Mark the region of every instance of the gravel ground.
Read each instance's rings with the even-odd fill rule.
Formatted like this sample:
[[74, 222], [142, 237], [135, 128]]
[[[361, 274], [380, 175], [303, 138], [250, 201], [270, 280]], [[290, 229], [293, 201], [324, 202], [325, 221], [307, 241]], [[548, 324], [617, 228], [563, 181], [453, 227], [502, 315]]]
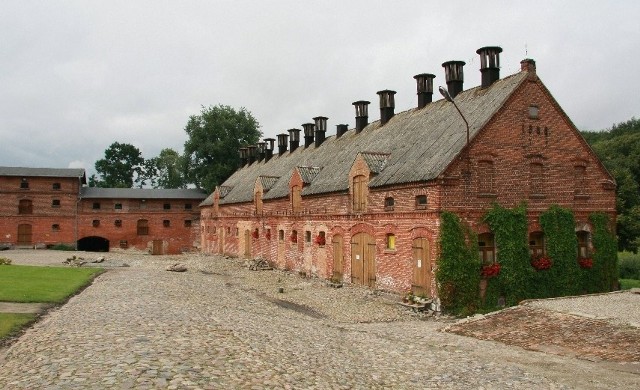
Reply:
[[592, 318], [603, 319], [622, 325], [628, 325], [640, 328], [640, 295], [629, 290], [603, 294], [598, 294], [575, 297], [569, 297], [540, 300], [533, 300], [524, 303], [525, 305]]
[[[249, 271], [241, 261], [213, 256], [152, 256], [131, 252], [105, 254], [106, 260], [99, 265], [112, 270], [99, 276], [93, 284], [63, 306], [48, 313], [8, 349], [0, 352], [0, 389], [125, 389], [129, 388], [206, 389], [232, 388], [323, 389], [444, 388], [505, 389], [587, 389], [636, 388], [640, 376], [617, 364], [590, 361], [527, 350], [503, 344], [441, 332], [455, 320], [416, 314], [400, 307], [389, 297], [360, 287], [328, 288], [323, 282], [276, 271]], [[59, 265], [70, 253], [47, 251], [5, 251], [0, 257], [9, 257], [17, 264]], [[166, 272], [164, 267], [177, 262], [184, 263], [189, 269], [183, 273]], [[74, 254], [89, 259], [96, 258], [99, 254]]]

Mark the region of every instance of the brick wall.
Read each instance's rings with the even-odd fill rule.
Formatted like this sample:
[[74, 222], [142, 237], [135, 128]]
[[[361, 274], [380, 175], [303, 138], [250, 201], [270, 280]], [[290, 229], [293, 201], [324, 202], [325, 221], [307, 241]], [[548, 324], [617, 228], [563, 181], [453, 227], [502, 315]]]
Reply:
[[[347, 192], [303, 197], [300, 213], [292, 213], [290, 199], [264, 200], [261, 213], [255, 213], [254, 203], [218, 204], [218, 197], [214, 195], [214, 206], [203, 208], [203, 251], [266, 258], [279, 268], [302, 272], [323, 278], [331, 278], [334, 270], [334, 238], [342, 237], [343, 281], [351, 282], [352, 238], [363, 231], [374, 238], [375, 248], [376, 288], [401, 292], [412, 288], [415, 260], [413, 243], [416, 238], [425, 238], [428, 244], [427, 256], [422, 260], [429, 271], [431, 296], [436, 295], [434, 273], [438, 251], [439, 217], [441, 210], [453, 211], [465, 218], [478, 233], [489, 231], [482, 221], [483, 214], [495, 201], [509, 208], [524, 202], [528, 203], [529, 231], [540, 231], [538, 216], [554, 203], [574, 210], [577, 223], [576, 230], [590, 230], [587, 218], [590, 212], [605, 211], [615, 219], [615, 188], [607, 172], [541, 82], [532, 74], [484, 128], [437, 179], [426, 183], [399, 185], [386, 188], [368, 188], [365, 213], [352, 214], [352, 188]], [[361, 156], [354, 156], [354, 163], [349, 175], [350, 184], [355, 175], [371, 175], [368, 166]], [[326, 243], [323, 247], [312, 242], [321, 231], [326, 233]], [[395, 234], [395, 249], [386, 249], [387, 234]], [[417, 196], [426, 196], [426, 207], [416, 207]], [[298, 231], [298, 243], [291, 242], [290, 235], [293, 230]], [[301, 183], [299, 176], [294, 173], [289, 186]], [[385, 207], [385, 198], [394, 198], [393, 207]], [[311, 242], [305, 242], [305, 231], [311, 231]], [[537, 115], [530, 111], [530, 107], [536, 107]], [[259, 238], [251, 236], [257, 228]], [[279, 230], [285, 232], [281, 240]]]

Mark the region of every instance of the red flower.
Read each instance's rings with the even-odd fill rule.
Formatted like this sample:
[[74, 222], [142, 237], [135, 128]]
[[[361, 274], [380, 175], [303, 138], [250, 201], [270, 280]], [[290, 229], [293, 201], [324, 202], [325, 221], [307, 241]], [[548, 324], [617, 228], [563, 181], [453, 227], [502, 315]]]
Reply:
[[267, 240], [270, 240], [271, 239], [271, 235], [270, 230], [267, 230], [265, 236]]
[[531, 261], [531, 265], [537, 270], [545, 270], [550, 269], [553, 263], [551, 259], [548, 257], [544, 256], [540, 256], [535, 258]]
[[493, 263], [495, 264], [488, 265], [484, 265], [481, 270], [481, 276], [485, 278], [489, 278], [497, 276], [500, 272], [501, 267], [499, 263]]
[[318, 245], [323, 246], [327, 243], [326, 242], [324, 235], [318, 235], [314, 240], [314, 242]]
[[580, 258], [578, 261], [579, 264], [581, 268], [585, 269], [589, 269], [593, 267], [593, 260], [590, 258]]
[[254, 239], [258, 239], [259, 237], [259, 233], [257, 229], [252, 232], [252, 236]]
[[297, 234], [293, 234], [293, 232], [290, 236], [290, 241], [293, 243], [297, 243]]

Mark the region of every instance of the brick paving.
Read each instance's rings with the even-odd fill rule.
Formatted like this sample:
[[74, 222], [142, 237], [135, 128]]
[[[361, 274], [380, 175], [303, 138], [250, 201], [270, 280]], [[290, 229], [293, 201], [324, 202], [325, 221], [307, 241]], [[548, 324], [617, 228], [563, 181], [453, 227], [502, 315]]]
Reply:
[[517, 306], [477, 320], [465, 322], [451, 326], [447, 330], [453, 333], [485, 340], [497, 341], [531, 350], [581, 358], [594, 361], [627, 362], [640, 362], [640, 329], [632, 326], [615, 324], [608, 320], [587, 318], [575, 315], [525, 306]]
[[[7, 349], [0, 350], [0, 389], [402, 389], [635, 389], [640, 380], [640, 370], [633, 371], [633, 363], [585, 360], [574, 356], [527, 350], [516, 346], [443, 332], [445, 326], [458, 326], [454, 319], [426, 317], [401, 307], [385, 296], [360, 287], [329, 288], [321, 281], [276, 271], [249, 271], [241, 261], [213, 256], [154, 256], [110, 253], [104, 266], [112, 269], [98, 277], [94, 283], [62, 307], [52, 310]], [[12, 258], [15, 264], [57, 265], [63, 255], [45, 251], [6, 252], [2, 255]], [[187, 273], [165, 272], [166, 266], [178, 261], [187, 265]], [[116, 267], [125, 263], [131, 267]]]

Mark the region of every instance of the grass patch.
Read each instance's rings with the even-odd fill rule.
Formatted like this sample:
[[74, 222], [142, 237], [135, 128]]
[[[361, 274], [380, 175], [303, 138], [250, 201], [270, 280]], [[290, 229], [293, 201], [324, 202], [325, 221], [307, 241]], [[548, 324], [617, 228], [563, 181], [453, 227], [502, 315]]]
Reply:
[[0, 313], [0, 339], [2, 339], [11, 336], [19, 331], [23, 327], [36, 320], [36, 314], [27, 314], [5, 313]]
[[45, 267], [14, 265], [6, 266], [2, 265], [0, 269], [0, 301], [28, 303], [32, 302], [63, 303], [78, 290], [88, 285], [94, 277], [104, 270], [97, 268], [79, 268]]
[[633, 288], [640, 288], [640, 280], [632, 279], [619, 279], [620, 285], [620, 289], [623, 290], [627, 290]]

